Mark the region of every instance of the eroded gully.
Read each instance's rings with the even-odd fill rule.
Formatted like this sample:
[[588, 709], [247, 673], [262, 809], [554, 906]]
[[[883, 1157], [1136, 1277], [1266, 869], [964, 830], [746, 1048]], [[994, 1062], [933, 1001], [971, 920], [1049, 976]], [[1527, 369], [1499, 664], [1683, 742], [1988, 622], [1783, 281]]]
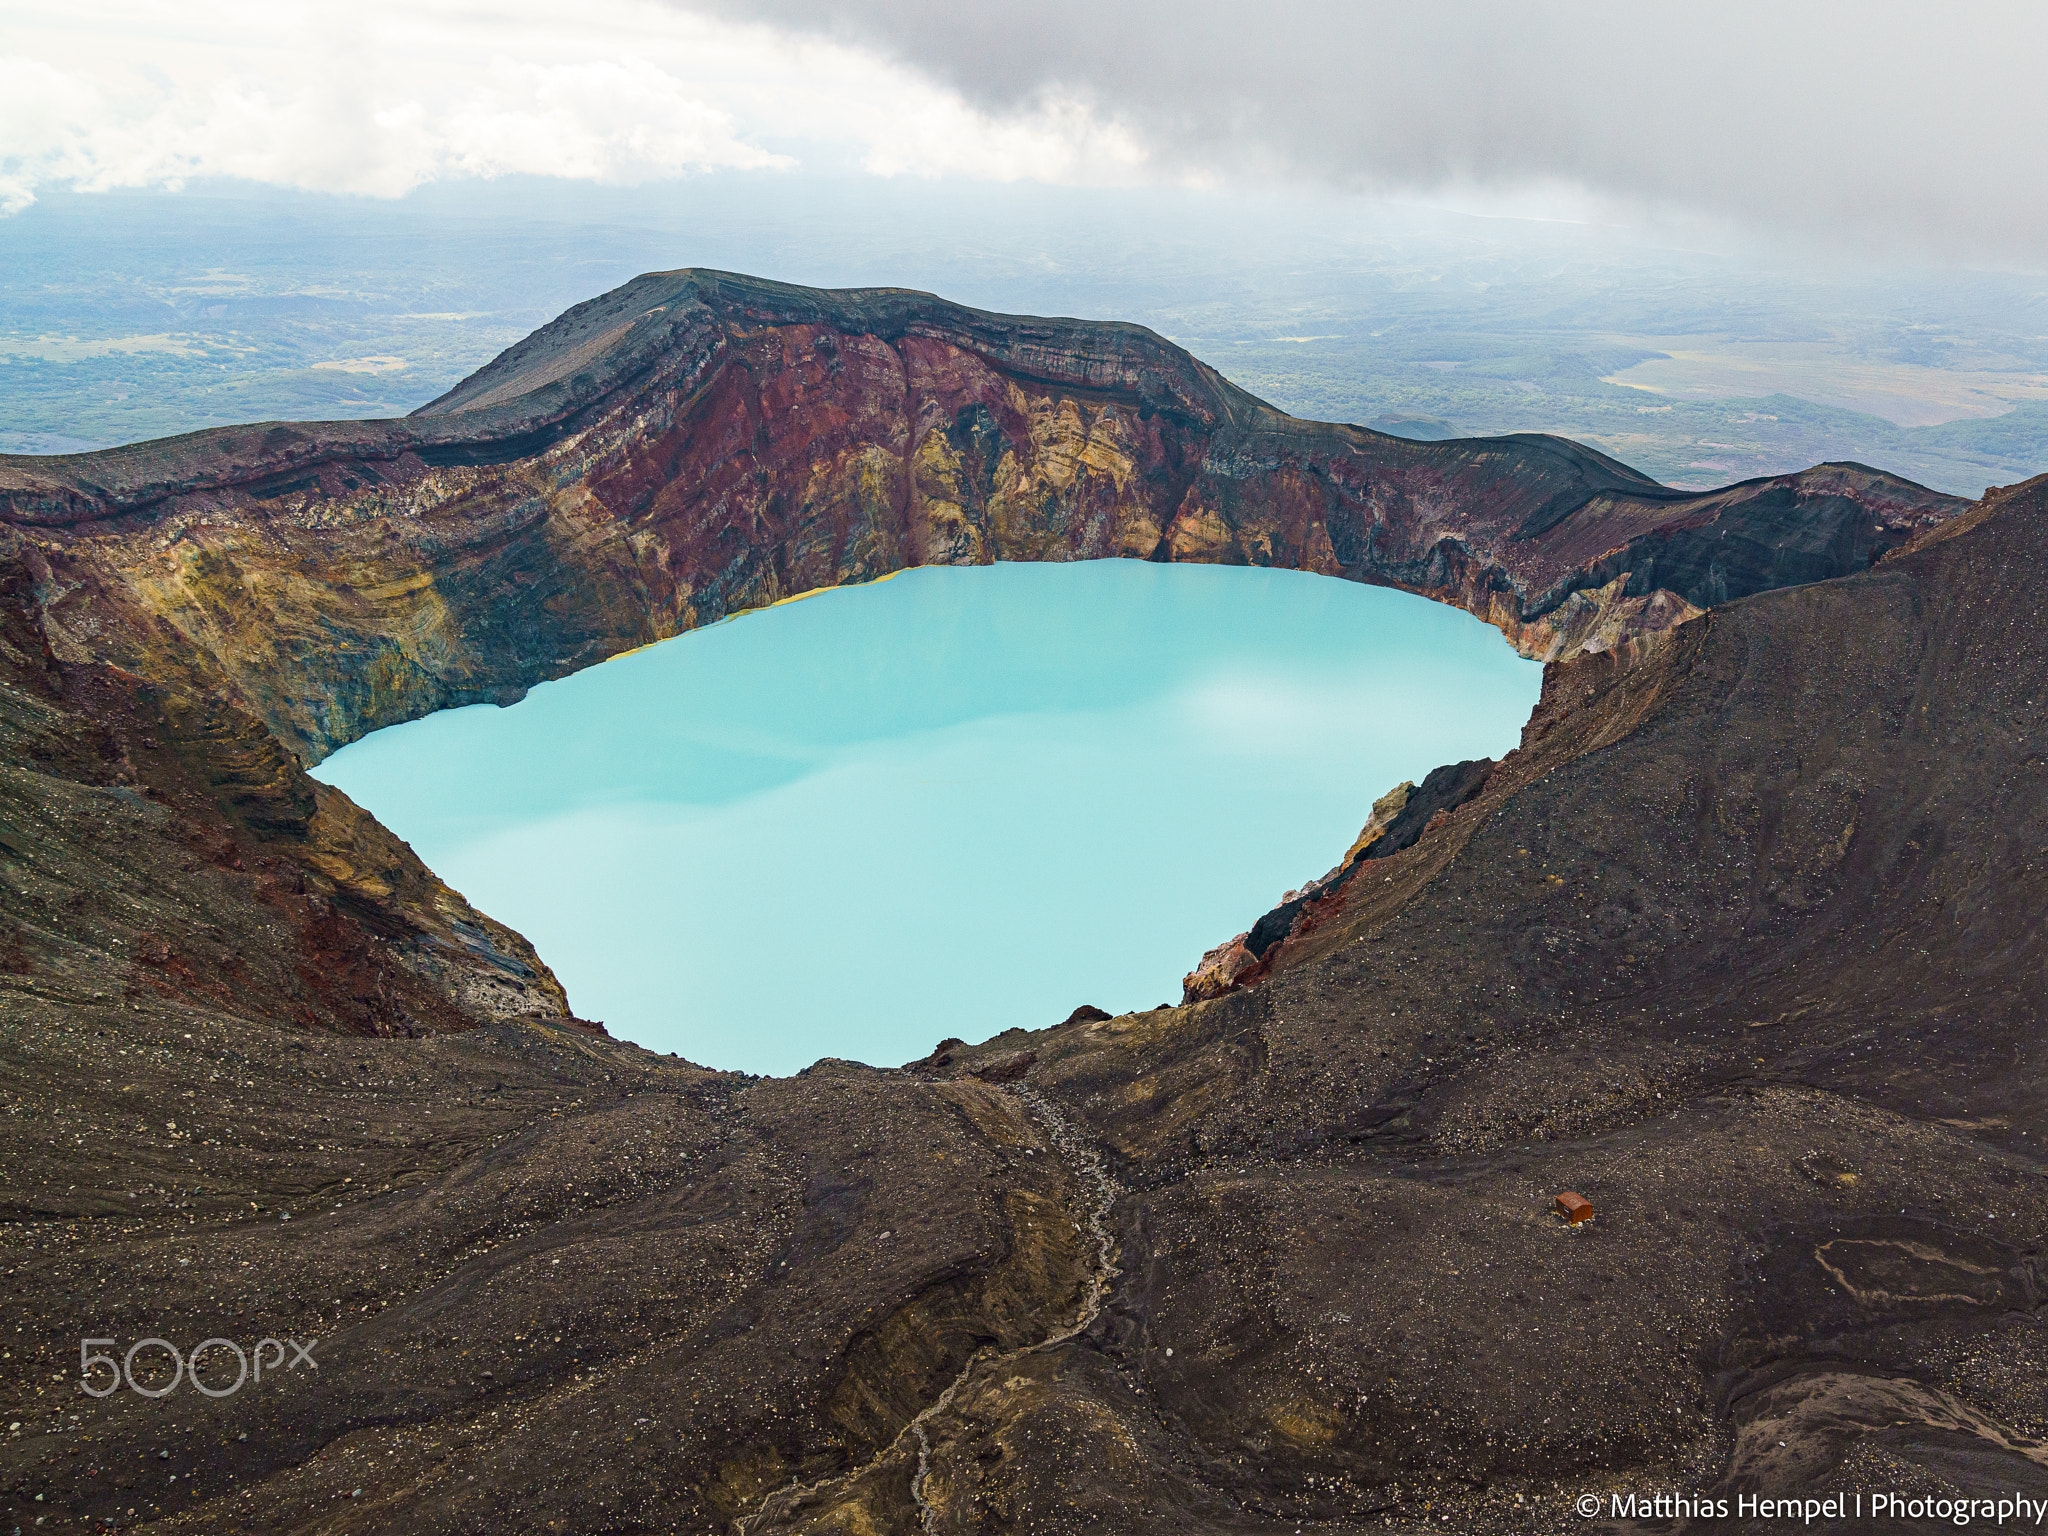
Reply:
[[939, 1511], [924, 1496], [934, 1450], [931, 1423], [950, 1408], [960, 1390], [977, 1372], [1059, 1346], [1079, 1336], [1095, 1322], [1110, 1295], [1119, 1270], [1109, 1219], [1119, 1189], [1100, 1153], [1079, 1136], [1050, 1100], [1032, 1089], [1014, 1086], [997, 1090], [1019, 1102], [1037, 1120], [1082, 1194], [1074, 1216], [1076, 1225], [1094, 1247], [1084, 1299], [1072, 1323], [1030, 1344], [1002, 1352], [975, 1351], [940, 1395], [913, 1417], [890, 1443], [857, 1468], [808, 1483], [792, 1483], [767, 1495], [758, 1509], [734, 1522], [734, 1536], [759, 1536], [775, 1521], [794, 1514], [800, 1505], [835, 1488], [850, 1487], [870, 1471], [905, 1451], [909, 1441], [917, 1446], [917, 1465], [910, 1486], [922, 1531], [937, 1536]]

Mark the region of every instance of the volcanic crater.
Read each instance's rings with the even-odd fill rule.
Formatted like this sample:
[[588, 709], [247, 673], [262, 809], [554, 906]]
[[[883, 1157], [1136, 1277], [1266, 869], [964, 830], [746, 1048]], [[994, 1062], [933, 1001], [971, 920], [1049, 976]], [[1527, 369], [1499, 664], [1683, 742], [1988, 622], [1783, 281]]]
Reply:
[[[1418, 442], [1286, 417], [1140, 327], [988, 315], [895, 289], [830, 293], [690, 270], [650, 275], [577, 307], [411, 418], [225, 429], [69, 458], [0, 458], [0, 1028], [8, 1133], [0, 1150], [9, 1309], [0, 1492], [13, 1516], [180, 1530], [1296, 1531], [1578, 1529], [1582, 1494], [1889, 1489], [2048, 1496], [2044, 980], [2048, 980], [2047, 477], [1966, 503], [1852, 463], [1700, 493], [1672, 491], [1582, 446], [1539, 436]], [[790, 1079], [714, 1072], [618, 1042], [576, 1018], [541, 955], [446, 886], [375, 820], [304, 769], [365, 732], [457, 703], [502, 701], [605, 657], [794, 594], [920, 564], [1108, 557], [1282, 565], [1417, 591], [1476, 613], [1549, 669], [1517, 751], [1428, 780], [1287, 911], [1246, 914], [1246, 963], [1213, 968], [1182, 1006], [941, 1045], [900, 1071], [827, 1060]], [[79, 1341], [315, 1339], [318, 1363], [214, 1396], [81, 1391]], [[1568, 1227], [1551, 1210], [1569, 1189], [1597, 1214]]]

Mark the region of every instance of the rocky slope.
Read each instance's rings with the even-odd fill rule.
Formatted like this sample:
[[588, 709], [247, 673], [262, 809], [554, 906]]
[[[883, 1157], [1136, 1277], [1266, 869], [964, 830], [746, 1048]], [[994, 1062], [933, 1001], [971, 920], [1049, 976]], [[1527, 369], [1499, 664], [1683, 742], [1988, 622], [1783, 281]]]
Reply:
[[[0, 1493], [15, 1521], [189, 1530], [919, 1532], [1582, 1531], [1581, 1495], [1873, 1490], [2048, 1496], [2048, 1090], [2047, 641], [2036, 594], [2048, 559], [2048, 480], [1966, 511], [1860, 469], [1677, 499], [1562, 444], [1407, 444], [1278, 418], [1138, 330], [996, 320], [899, 294], [827, 296], [688, 274], [647, 280], [574, 313], [409, 422], [210, 435], [68, 462], [9, 461], [0, 644], [0, 1237], [13, 1329], [0, 1344]], [[1259, 983], [1194, 1005], [945, 1047], [896, 1073], [828, 1062], [786, 1081], [713, 1074], [579, 1029], [541, 961], [298, 765], [370, 726], [457, 699], [493, 696], [765, 596], [939, 553], [1107, 553], [1146, 516], [1160, 554], [1213, 510], [1216, 557], [1310, 560], [1318, 527], [1345, 572], [1512, 607], [1510, 634], [1550, 633], [1544, 593], [1656, 565], [1651, 591], [1602, 600], [1614, 642], [1554, 664], [1519, 751], [1387, 805], [1379, 851], [1267, 934]], [[317, 1369], [276, 1370], [227, 1397], [81, 1393], [79, 1340], [316, 1339]], [[1912, 524], [1935, 524], [1861, 574], [1727, 601], [1674, 631], [1643, 630], [1641, 613], [1864, 564]], [[1567, 1231], [1546, 1213], [1564, 1188], [1592, 1199], [1596, 1221]]]
[[622, 650], [798, 592], [922, 564], [1115, 556], [1282, 565], [1406, 587], [1470, 609], [1544, 659], [1604, 647], [1756, 590], [1850, 573], [1965, 504], [1873, 470], [1840, 464], [1706, 494], [1673, 492], [1582, 446], [1539, 436], [1423, 443], [1285, 417], [1141, 327], [993, 316], [899, 290], [826, 293], [703, 271], [649, 275], [568, 312], [435, 403], [405, 420], [231, 428], [67, 459], [0, 458], [0, 553], [35, 573], [41, 624], [60, 658], [114, 663], [167, 686], [228, 692], [308, 762], [371, 729], [453, 704], [498, 700]]

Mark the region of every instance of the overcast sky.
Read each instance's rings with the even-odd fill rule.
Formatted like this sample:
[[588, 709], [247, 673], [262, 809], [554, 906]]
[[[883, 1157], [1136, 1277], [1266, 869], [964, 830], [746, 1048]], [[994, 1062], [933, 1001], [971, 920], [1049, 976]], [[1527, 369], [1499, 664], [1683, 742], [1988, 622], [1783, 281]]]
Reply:
[[2048, 5], [1736, 0], [1491, 0], [1246, 4], [1239, 0], [1037, 0], [1028, 6], [941, 0], [354, 0], [344, 6], [270, 0], [0, 0], [0, 209], [20, 211], [43, 189], [171, 186], [217, 176], [340, 194], [395, 196], [430, 181], [527, 173], [620, 184], [740, 168], [1098, 184], [1190, 183], [1221, 188], [1296, 183], [1338, 197], [1378, 194], [1537, 206], [1624, 221], [1675, 216], [1721, 220], [1756, 233], [2034, 263], [2048, 247], [2048, 97], [2038, 78], [2048, 51]]

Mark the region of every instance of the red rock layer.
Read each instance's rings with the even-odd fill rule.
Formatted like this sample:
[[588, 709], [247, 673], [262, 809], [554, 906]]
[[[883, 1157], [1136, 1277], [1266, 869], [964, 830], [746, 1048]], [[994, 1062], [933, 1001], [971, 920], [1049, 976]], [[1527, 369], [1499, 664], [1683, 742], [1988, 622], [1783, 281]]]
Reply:
[[1701, 495], [1671, 491], [1580, 445], [1536, 435], [1425, 444], [1285, 417], [1150, 332], [1131, 326], [993, 316], [896, 289], [825, 293], [709, 272], [651, 274], [570, 312], [410, 419], [229, 429], [74, 458], [0, 460], [4, 553], [34, 567], [54, 646], [186, 687], [229, 690], [308, 761], [370, 729], [453, 704], [506, 698], [607, 655], [802, 591], [922, 564], [1116, 557], [1286, 566], [1406, 588], [1461, 606], [1498, 625], [1525, 654], [1549, 659], [1667, 630], [1708, 606], [1761, 589], [1856, 571], [1964, 504], [1875, 471], [1841, 464]]

